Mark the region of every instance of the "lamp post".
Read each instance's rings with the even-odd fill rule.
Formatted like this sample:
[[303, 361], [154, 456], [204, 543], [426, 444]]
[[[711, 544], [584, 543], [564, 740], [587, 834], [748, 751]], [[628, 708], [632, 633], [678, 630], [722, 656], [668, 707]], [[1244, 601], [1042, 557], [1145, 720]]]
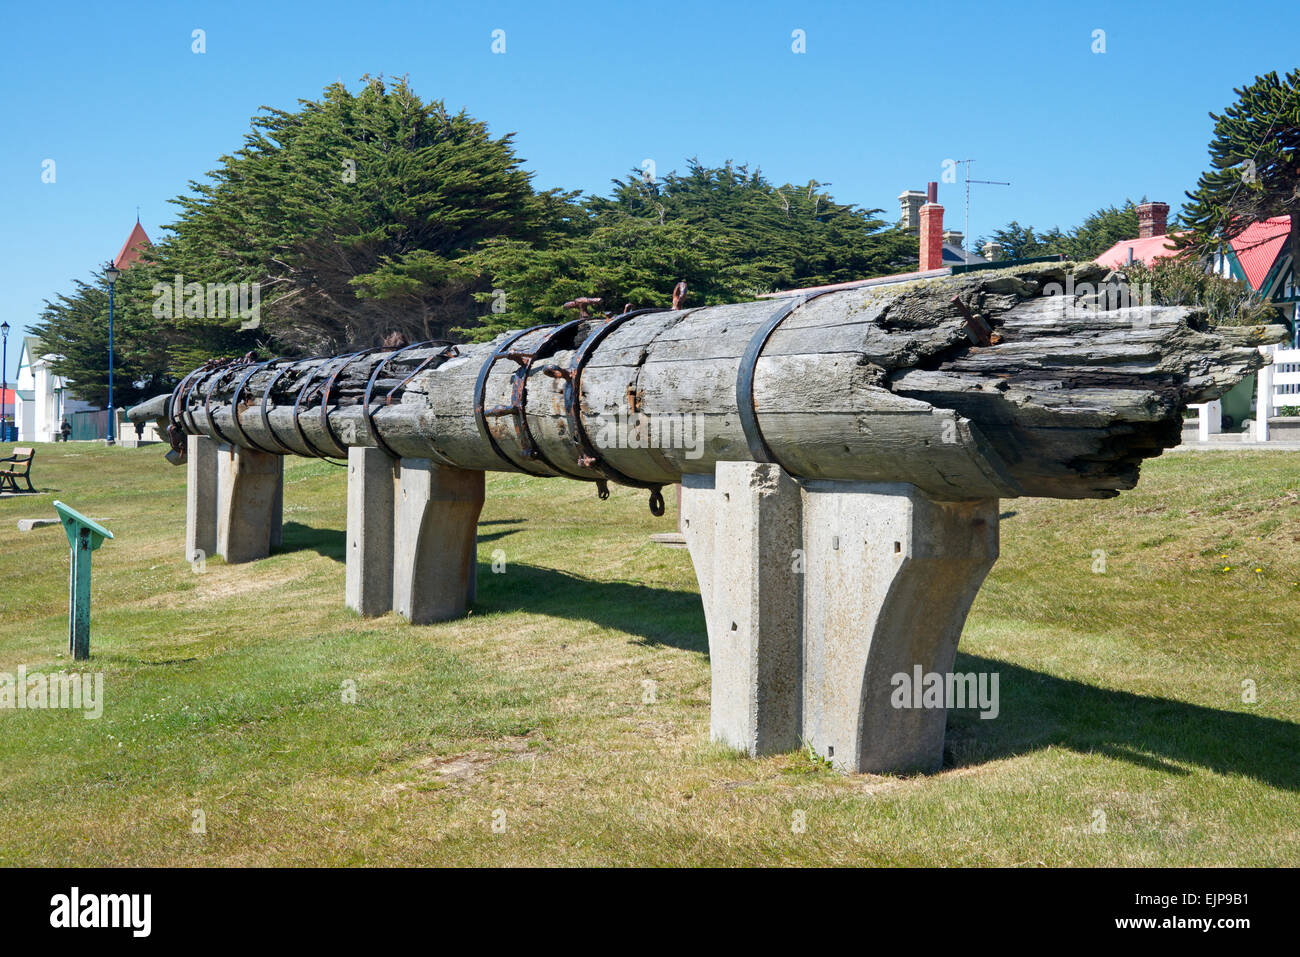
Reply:
[[120, 270], [111, 262], [106, 265], [105, 274], [109, 284], [109, 312], [108, 379], [108, 411], [107, 444], [111, 446], [115, 444], [115, 412], [113, 398], [113, 330], [114, 308], [114, 291], [115, 283], [120, 275]]
[[3, 343], [0, 347], [0, 441], [8, 441], [8, 431], [6, 411], [7, 403], [7, 339], [10, 327], [6, 321], [0, 324], [0, 339]]

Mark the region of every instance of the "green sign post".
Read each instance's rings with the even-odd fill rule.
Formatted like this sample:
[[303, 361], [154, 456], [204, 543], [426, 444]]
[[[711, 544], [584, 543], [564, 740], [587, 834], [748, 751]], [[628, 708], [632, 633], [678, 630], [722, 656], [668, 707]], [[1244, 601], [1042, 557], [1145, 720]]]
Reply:
[[91, 553], [101, 545], [103, 541], [114, 537], [112, 533], [95, 522], [59, 501], [54, 501], [53, 505], [61, 520], [71, 547], [69, 589], [69, 650], [75, 660], [89, 659], [90, 630], [90, 617]]

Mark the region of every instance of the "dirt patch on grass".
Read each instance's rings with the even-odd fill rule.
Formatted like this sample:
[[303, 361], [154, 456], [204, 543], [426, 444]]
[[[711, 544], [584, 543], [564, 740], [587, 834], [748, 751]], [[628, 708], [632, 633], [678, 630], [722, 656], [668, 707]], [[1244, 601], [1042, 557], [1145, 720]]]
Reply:
[[415, 770], [426, 773], [442, 783], [465, 782], [472, 780], [484, 769], [495, 763], [501, 756], [482, 752], [471, 752], [466, 754], [427, 758], [412, 765]]
[[538, 756], [538, 751], [530, 749], [530, 739], [526, 736], [504, 738], [498, 751], [479, 750], [450, 755], [436, 755], [417, 760], [407, 767], [416, 779], [401, 782], [386, 791], [393, 793], [408, 790], [427, 790], [456, 785], [469, 785], [496, 764], [528, 755], [535, 761]]
[[164, 608], [211, 604], [237, 597], [263, 593], [310, 577], [314, 574], [313, 569], [300, 563], [268, 567], [263, 562], [256, 566], [210, 567], [205, 571], [195, 573], [196, 586], [193, 590], [178, 592], [166, 591], [142, 600], [137, 604], [144, 608]]

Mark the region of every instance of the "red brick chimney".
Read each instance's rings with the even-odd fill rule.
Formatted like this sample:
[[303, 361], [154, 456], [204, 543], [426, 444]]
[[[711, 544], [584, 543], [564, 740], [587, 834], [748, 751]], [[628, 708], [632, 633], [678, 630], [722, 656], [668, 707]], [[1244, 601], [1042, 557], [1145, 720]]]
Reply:
[[943, 207], [937, 203], [937, 182], [929, 182], [927, 188], [927, 202], [920, 208], [920, 267], [922, 271], [938, 269], [942, 267], [943, 224]]
[[1166, 235], [1167, 229], [1167, 217], [1169, 210], [1168, 204], [1160, 202], [1145, 202], [1137, 206], [1139, 226], [1139, 238], [1149, 238]]

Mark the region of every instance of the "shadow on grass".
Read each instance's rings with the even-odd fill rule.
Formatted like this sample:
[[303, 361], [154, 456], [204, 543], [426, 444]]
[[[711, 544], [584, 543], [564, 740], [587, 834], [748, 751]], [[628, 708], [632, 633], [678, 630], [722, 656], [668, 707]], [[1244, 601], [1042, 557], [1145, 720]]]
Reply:
[[1000, 717], [984, 721], [973, 711], [949, 712], [945, 766], [961, 767], [1024, 754], [1055, 745], [1081, 753], [1098, 753], [1173, 775], [1186, 777], [1188, 770], [1172, 762], [1197, 765], [1219, 773], [1245, 776], [1289, 791], [1300, 791], [1300, 767], [1293, 758], [1300, 752], [1300, 725], [1283, 720], [1101, 688], [976, 655], [959, 654], [954, 671], [999, 674]]
[[[950, 711], [945, 747], [947, 767], [972, 766], [1057, 745], [1081, 753], [1098, 753], [1181, 777], [1190, 772], [1173, 761], [1249, 777], [1290, 791], [1300, 791], [1300, 767], [1293, 759], [1300, 750], [1300, 725], [1277, 719], [1101, 688], [981, 656], [958, 654], [956, 672], [996, 672], [999, 676], [1000, 716], [986, 721], [972, 711]], [[599, 581], [548, 568], [511, 562], [506, 574], [494, 574], [490, 562], [479, 562], [477, 614], [529, 611], [563, 619], [585, 619], [603, 627], [631, 634], [642, 644], [671, 646], [707, 655], [706, 625], [698, 594], [625, 581]], [[286, 522], [281, 551], [312, 550], [337, 561], [344, 560], [345, 533]]]
[[505, 574], [493, 574], [491, 563], [480, 562], [478, 570], [478, 589], [474, 609], [479, 614], [529, 611], [559, 618], [581, 618], [605, 627], [629, 633], [645, 644], [664, 645], [707, 654], [706, 626], [699, 596], [694, 592], [683, 592], [626, 581], [600, 581], [584, 578], [557, 570], [511, 562]]
[[345, 561], [346, 537], [344, 530], [332, 529], [319, 529], [293, 521], [283, 523], [281, 545], [272, 552], [276, 554], [300, 551], [314, 551], [321, 555], [340, 562]]
[[[511, 519], [487, 521], [478, 523], [480, 530], [477, 535], [477, 543], [481, 545], [497, 541], [510, 536], [522, 530], [522, 525], [528, 520], [524, 519]], [[510, 526], [493, 532], [481, 532], [482, 526]]]
[[[312, 551], [337, 561], [344, 561], [346, 548], [346, 533], [337, 529], [319, 529], [296, 522], [285, 522], [282, 527], [282, 544], [275, 550], [276, 554], [299, 551]], [[480, 545], [493, 542], [519, 531], [518, 526], [526, 523], [527, 519], [509, 519], [480, 522], [479, 525], [502, 526], [507, 524], [511, 527], [488, 533], [479, 533], [477, 540]]]

